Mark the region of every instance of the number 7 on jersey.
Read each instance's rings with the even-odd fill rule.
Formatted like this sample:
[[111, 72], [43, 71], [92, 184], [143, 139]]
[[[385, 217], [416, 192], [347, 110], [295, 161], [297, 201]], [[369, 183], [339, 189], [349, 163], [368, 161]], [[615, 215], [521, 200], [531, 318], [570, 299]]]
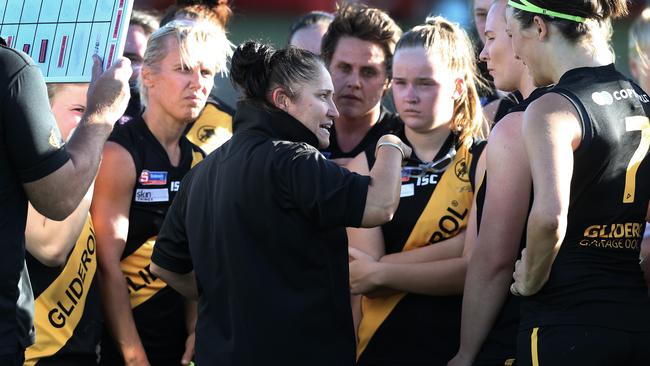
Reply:
[[634, 203], [635, 198], [636, 174], [640, 164], [646, 155], [650, 147], [650, 119], [645, 116], [633, 116], [625, 118], [626, 131], [641, 131], [641, 136], [640, 143], [633, 155], [627, 167], [626, 172], [625, 185], [623, 199], [623, 203]]

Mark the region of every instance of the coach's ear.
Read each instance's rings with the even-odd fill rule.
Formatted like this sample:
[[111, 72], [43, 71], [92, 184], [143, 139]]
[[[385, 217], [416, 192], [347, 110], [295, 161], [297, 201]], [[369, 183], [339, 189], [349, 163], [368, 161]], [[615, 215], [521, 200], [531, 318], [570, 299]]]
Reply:
[[291, 101], [291, 99], [283, 86], [277, 86], [271, 93], [271, 101], [273, 105], [277, 108], [282, 110], [286, 112], [288, 111], [289, 104]]

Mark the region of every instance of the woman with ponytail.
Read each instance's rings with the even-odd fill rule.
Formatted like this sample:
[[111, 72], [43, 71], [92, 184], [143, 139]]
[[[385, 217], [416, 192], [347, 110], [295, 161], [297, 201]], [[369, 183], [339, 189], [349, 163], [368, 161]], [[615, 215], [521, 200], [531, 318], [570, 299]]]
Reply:
[[394, 135], [382, 136], [377, 146], [375, 167], [367, 177], [352, 173], [325, 158], [317, 149], [329, 146], [329, 130], [338, 114], [332, 99], [333, 85], [323, 61], [311, 52], [291, 47], [277, 50], [252, 41], [237, 47], [231, 62], [231, 79], [242, 91], [244, 97], [238, 104], [232, 139], [216, 150], [185, 179], [165, 221], [154, 250], [152, 271], [187, 296], [198, 298], [199, 304], [196, 345], [196, 360], [198, 365], [323, 365], [354, 365], [354, 339], [348, 282], [348, 255], [345, 226], [370, 227], [382, 224], [391, 219], [399, 200], [399, 167], [411, 150]]
[[[445, 365], [457, 349], [460, 325], [461, 297], [467, 263], [463, 246], [466, 227], [473, 213], [473, 183], [482, 144], [479, 136], [483, 120], [476, 85], [476, 68], [473, 47], [466, 33], [456, 25], [440, 17], [435, 17], [405, 33], [397, 43], [393, 64], [393, 96], [402, 124], [394, 133], [413, 149], [413, 156], [401, 170], [402, 180], [400, 205], [393, 220], [381, 227], [369, 229], [348, 229], [352, 261], [350, 265], [351, 292], [360, 296], [361, 321], [358, 330], [358, 365]], [[376, 164], [371, 149], [357, 156], [349, 168], [363, 174]], [[353, 306], [358, 316], [359, 302], [354, 300]]]
[[533, 181], [534, 198], [527, 224], [526, 247], [516, 264], [511, 292], [522, 297], [517, 359], [517, 365], [650, 365], [650, 301], [639, 263], [639, 251], [650, 195], [650, 169], [648, 155], [650, 144], [649, 96], [616, 70], [608, 43], [612, 20], [627, 13], [627, 5], [625, 0], [585, 0], [575, 1], [551, 0], [509, 0], [507, 23], [515, 53], [528, 67], [536, 85], [556, 84], [554, 88], [530, 104], [524, 113], [522, 133]]

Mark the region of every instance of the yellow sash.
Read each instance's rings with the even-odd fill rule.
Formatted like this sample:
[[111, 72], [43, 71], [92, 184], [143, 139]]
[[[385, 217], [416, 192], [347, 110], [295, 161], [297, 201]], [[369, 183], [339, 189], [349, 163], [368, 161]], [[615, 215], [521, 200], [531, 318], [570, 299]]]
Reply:
[[25, 365], [30, 366], [35, 365], [40, 359], [54, 355], [62, 348], [72, 336], [83, 315], [87, 296], [97, 268], [95, 237], [91, 218], [89, 214], [86, 222], [71, 254], [60, 275], [35, 300], [35, 316], [34, 323], [36, 334], [36, 342], [25, 350]]
[[[166, 283], [151, 273], [150, 270], [151, 258], [156, 239], [155, 235], [146, 241], [134, 252], [120, 262], [120, 266], [125, 278], [129, 292], [130, 302], [132, 309], [147, 301], [159, 291], [166, 287]], [[193, 167], [203, 159], [203, 155], [197, 151], [192, 152], [193, 159], [191, 165]]]
[[140, 246], [137, 250], [121, 261], [120, 266], [126, 280], [129, 293], [131, 308], [135, 308], [148, 300], [158, 292], [168, 285], [150, 272], [151, 257], [156, 237], [157, 236], [153, 236]]
[[194, 123], [191, 129], [187, 132], [186, 137], [193, 143], [201, 148], [207, 155], [227, 141], [232, 137], [232, 116], [220, 110], [212, 104], [208, 103], [197, 120]]
[[[415, 225], [404, 246], [403, 251], [425, 246], [454, 236], [466, 226], [472, 204], [473, 194], [469, 178], [469, 167], [471, 166], [472, 156], [469, 151], [471, 144], [471, 138], [458, 149], [455, 159], [451, 165], [443, 174], [430, 199]], [[374, 298], [362, 297], [361, 302], [363, 316], [358, 330], [359, 342], [357, 349], [357, 359], [363, 353], [373, 335], [406, 293], [399, 293], [386, 297]]]

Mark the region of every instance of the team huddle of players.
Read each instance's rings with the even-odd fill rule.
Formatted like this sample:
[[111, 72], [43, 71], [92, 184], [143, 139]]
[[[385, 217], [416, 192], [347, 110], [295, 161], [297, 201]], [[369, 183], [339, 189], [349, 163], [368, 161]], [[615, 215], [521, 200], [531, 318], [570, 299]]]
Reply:
[[[643, 270], [648, 245], [642, 245], [650, 195], [650, 104], [645, 90], [650, 87], [650, 11], [643, 13], [630, 30], [631, 70], [639, 85], [616, 71], [610, 46], [611, 21], [628, 13], [625, 0], [475, 0], [476, 28], [483, 44], [479, 57], [465, 30], [442, 17], [432, 17], [404, 33], [385, 11], [361, 5], [340, 5], [335, 13], [314, 12], [300, 18], [292, 27], [287, 44], [316, 53], [326, 69], [325, 91], [307, 92], [316, 80], [284, 85], [270, 85], [267, 94], [246, 96], [276, 102], [275, 87], [285, 88], [289, 106], [313, 97], [334, 102], [327, 116], [335, 121], [311, 128], [301, 120], [310, 110], [285, 110], [317, 135], [330, 141], [320, 151], [325, 158], [350, 171], [371, 177], [381, 149], [396, 149], [403, 153], [399, 205], [389, 221], [377, 227], [346, 228], [349, 260], [350, 322], [357, 351], [348, 364], [372, 365], [650, 365], [650, 300]], [[64, 221], [53, 221], [29, 205], [25, 234], [26, 262], [34, 297], [35, 341], [23, 352], [25, 365], [188, 365], [194, 358], [195, 342], [209, 345], [211, 340], [195, 338], [197, 327], [207, 327], [199, 314], [223, 311], [213, 300], [201, 302], [184, 295], [199, 293], [191, 267], [178, 268], [154, 245], [173, 200], [181, 191], [183, 178], [191, 169], [232, 137], [246, 116], [213, 94], [215, 74], [227, 73], [233, 49], [224, 31], [231, 12], [225, 0], [212, 5], [184, 3], [171, 7], [161, 19], [135, 10], [125, 50], [133, 68], [130, 105], [107, 139], [97, 177], [74, 210]], [[274, 346], [278, 354], [256, 354], [236, 327], [220, 324], [214, 326], [231, 344], [211, 359], [217, 364], [323, 365], [332, 347], [324, 344], [321, 352], [301, 353], [301, 344], [283, 344], [283, 327], [248, 329]], [[67, 140], [86, 113], [88, 84], [49, 84], [46, 91], [63, 140]], [[309, 67], [295, 64], [277, 72], [271, 65], [283, 56], [249, 43], [264, 60], [242, 64], [245, 46], [237, 47], [239, 65], [252, 75], [265, 74], [268, 80], [299, 80]], [[479, 74], [481, 60], [494, 83], [490, 87]], [[186, 233], [166, 233], [165, 241], [185, 241]], [[323, 314], [312, 314], [308, 322], [330, 322]], [[244, 78], [245, 90], [260, 89]], [[381, 140], [388, 133], [400, 139]], [[280, 298], [261, 300], [284, 304]], [[289, 313], [295, 304], [281, 305]], [[286, 276], [302, 276], [287, 270]]]

